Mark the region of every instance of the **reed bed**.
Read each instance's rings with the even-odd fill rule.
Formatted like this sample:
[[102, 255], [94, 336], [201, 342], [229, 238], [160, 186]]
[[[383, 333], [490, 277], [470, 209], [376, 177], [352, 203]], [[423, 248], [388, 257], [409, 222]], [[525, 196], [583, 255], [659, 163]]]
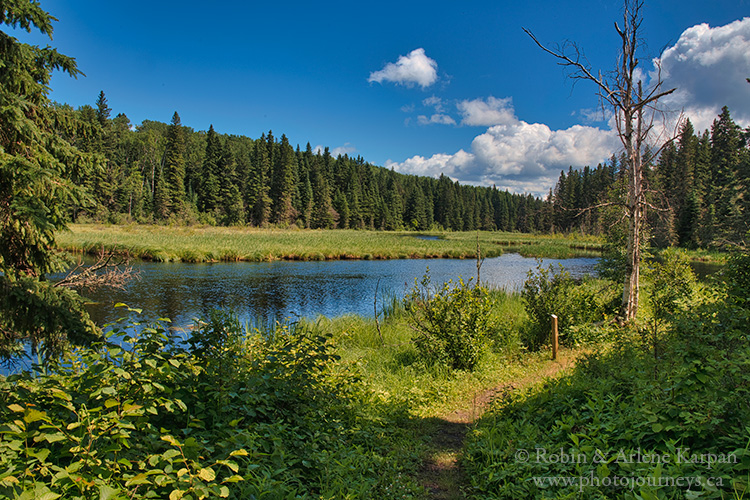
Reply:
[[[600, 240], [594, 238], [570, 237], [494, 232], [404, 232], [337, 230], [257, 229], [259, 228], [131, 225], [72, 224], [69, 231], [57, 233], [57, 242], [61, 249], [76, 253], [96, 254], [104, 250], [128, 255], [133, 258], [164, 262], [190, 262], [304, 260], [439, 258], [476, 258], [478, 244], [483, 257], [494, 257], [506, 252], [518, 252], [525, 256], [557, 258], [598, 255], [602, 247]], [[426, 235], [435, 239], [420, 238]]]

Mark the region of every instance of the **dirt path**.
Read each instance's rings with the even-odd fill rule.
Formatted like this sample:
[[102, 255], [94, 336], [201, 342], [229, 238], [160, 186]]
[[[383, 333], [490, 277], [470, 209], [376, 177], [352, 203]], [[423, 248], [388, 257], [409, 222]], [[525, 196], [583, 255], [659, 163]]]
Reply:
[[440, 500], [452, 500], [465, 498], [460, 488], [463, 483], [462, 473], [458, 464], [460, 455], [463, 449], [467, 432], [475, 421], [482, 416], [492, 401], [503, 394], [530, 386], [543, 380], [557, 375], [562, 371], [573, 366], [577, 352], [561, 351], [556, 361], [549, 360], [541, 367], [523, 378], [508, 383], [504, 383], [475, 395], [472, 399], [464, 402], [459, 408], [444, 416], [426, 419], [426, 433], [430, 438], [430, 451], [419, 477], [420, 482], [427, 490], [429, 498]]

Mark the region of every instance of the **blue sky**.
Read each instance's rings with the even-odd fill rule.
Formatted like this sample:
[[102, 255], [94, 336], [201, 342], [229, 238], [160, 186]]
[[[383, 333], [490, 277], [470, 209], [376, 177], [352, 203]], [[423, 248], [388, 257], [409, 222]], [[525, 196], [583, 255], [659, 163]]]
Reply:
[[[327, 146], [403, 172], [430, 175], [446, 174], [460, 181], [544, 195], [564, 168], [596, 164], [619, 147], [606, 116], [594, 113], [598, 104], [593, 85], [568, 79], [562, 69], [521, 30], [525, 26], [549, 46], [571, 39], [579, 44], [593, 68], [609, 71], [615, 65], [618, 44], [613, 22], [621, 19], [621, 2], [600, 0], [561, 1], [535, 0], [521, 1], [279, 2], [243, 2], [42, 0], [41, 6], [57, 18], [53, 42], [16, 32], [21, 40], [44, 45], [48, 43], [76, 59], [85, 76], [75, 80], [63, 75], [53, 78], [51, 99], [75, 106], [93, 104], [102, 89], [114, 113], [125, 113], [136, 126], [145, 119], [168, 122], [176, 110], [186, 126], [205, 131], [212, 123], [218, 132], [257, 137], [271, 129], [277, 137], [285, 133], [293, 145]], [[680, 90], [667, 104], [672, 110], [685, 110], [700, 130], [708, 127], [722, 105], [728, 104], [737, 122], [748, 127], [750, 120], [750, 42], [750, 0], [667, 0], [647, 2], [644, 11], [644, 79], [653, 68], [651, 60], [665, 50], [662, 64], [667, 70], [666, 83]]]

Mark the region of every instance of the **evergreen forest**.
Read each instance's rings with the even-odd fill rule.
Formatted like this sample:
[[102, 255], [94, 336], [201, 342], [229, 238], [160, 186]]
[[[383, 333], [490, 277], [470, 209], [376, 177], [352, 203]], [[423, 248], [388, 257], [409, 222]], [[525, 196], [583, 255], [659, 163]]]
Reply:
[[[90, 204], [71, 207], [71, 218], [109, 222], [194, 223], [229, 225], [396, 230], [492, 230], [525, 232], [602, 234], [619, 221], [611, 207], [627, 188], [624, 178], [624, 158], [614, 153], [609, 161], [595, 166], [576, 165], [561, 173], [556, 185], [545, 199], [481, 186], [461, 185], [442, 174], [438, 179], [403, 174], [371, 164], [361, 157], [332, 156], [327, 147], [322, 151], [293, 145], [283, 133], [278, 139], [271, 130], [256, 139], [218, 132], [210, 125], [206, 133], [183, 126], [176, 111], [169, 124], [147, 120], [135, 127], [122, 112], [113, 118], [103, 91], [94, 106], [88, 105], [75, 109], [67, 105], [53, 105], [58, 119], [57, 133], [95, 159], [88, 170], [73, 171], [70, 179], [93, 195]], [[657, 155], [651, 155], [646, 175], [652, 208], [647, 214], [656, 246], [710, 247], [726, 241], [737, 241], [748, 229], [750, 194], [750, 132], [735, 124], [726, 106], [708, 131], [696, 132], [688, 119], [683, 123], [678, 136]]]

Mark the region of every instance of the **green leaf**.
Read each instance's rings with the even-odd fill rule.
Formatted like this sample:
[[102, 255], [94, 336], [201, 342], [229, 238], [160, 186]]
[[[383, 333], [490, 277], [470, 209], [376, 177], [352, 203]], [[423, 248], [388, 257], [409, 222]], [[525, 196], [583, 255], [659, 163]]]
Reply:
[[27, 423], [31, 423], [39, 421], [49, 421], [49, 419], [45, 413], [35, 409], [30, 409], [25, 413], [24, 419]]
[[655, 432], [659, 432], [663, 430], [663, 425], [660, 423], [656, 423], [652, 424], [652, 431]]
[[165, 436], [161, 436], [161, 440], [162, 440], [174, 446], [180, 447], [181, 445], [173, 436], [169, 435], [163, 435]]
[[242, 481], [244, 481], [244, 479], [242, 476], [238, 475], [234, 475], [224, 480], [223, 483], [234, 483]]
[[147, 478], [147, 473], [141, 473], [126, 481], [125, 486], [128, 487], [135, 485], [150, 484], [150, 482]]
[[171, 492], [169, 496], [169, 500], [177, 500], [181, 499], [184, 495], [186, 491], [176, 489]]
[[109, 500], [114, 498], [118, 495], [119, 491], [107, 485], [101, 485], [99, 493], [99, 500]]
[[206, 481], [211, 481], [215, 480], [216, 476], [215, 472], [213, 469], [209, 468], [203, 468], [198, 472], [198, 476], [202, 479]]
[[162, 454], [162, 456], [165, 460], [169, 460], [175, 457], [180, 455], [180, 450], [170, 449], [168, 450]]

